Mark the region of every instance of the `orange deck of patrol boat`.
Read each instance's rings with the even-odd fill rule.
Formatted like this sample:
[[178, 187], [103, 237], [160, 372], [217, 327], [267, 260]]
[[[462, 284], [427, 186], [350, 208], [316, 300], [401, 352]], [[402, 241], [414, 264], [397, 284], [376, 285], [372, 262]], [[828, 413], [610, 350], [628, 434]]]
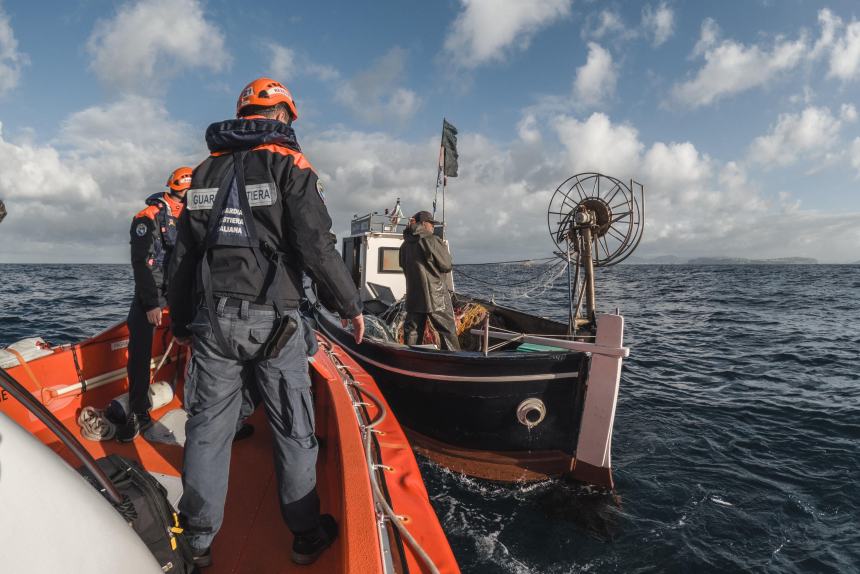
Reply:
[[[429, 572], [433, 571], [390, 519], [381, 519], [379, 498], [375, 500], [370, 473], [376, 473], [381, 492], [402, 526], [414, 538], [440, 572], [460, 572], [455, 559], [430, 502], [409, 443], [371, 377], [337, 347], [319, 336], [320, 348], [310, 367], [314, 395], [317, 433], [319, 439], [318, 486], [323, 511], [333, 514], [339, 522], [339, 539], [311, 566], [294, 566], [290, 560], [292, 537], [279, 515], [270, 431], [262, 407], [250, 419], [257, 431], [251, 439], [234, 444], [224, 524], [213, 546], [213, 565], [204, 571], [213, 574], [277, 574], [289, 572], [328, 573]], [[114, 452], [139, 461], [148, 471], [173, 476], [181, 475], [182, 447], [148, 442], [141, 437], [129, 444], [89, 441], [81, 438], [76, 416], [85, 405], [100, 408], [127, 389], [126, 372], [128, 330], [123, 322], [97, 336], [77, 344], [56, 347], [51, 354], [14, 366], [7, 371], [39, 398], [75, 434], [96, 459]], [[176, 380], [176, 398], [152, 414], [155, 420], [180, 404], [185, 355], [176, 344], [170, 350], [168, 320], [156, 331], [153, 344], [154, 365], [169, 350], [157, 380]], [[16, 400], [0, 401], [0, 409], [74, 465], [78, 464], [55, 437]], [[366, 458], [363, 428], [380, 416], [386, 410], [383, 420], [372, 428], [371, 465]]]

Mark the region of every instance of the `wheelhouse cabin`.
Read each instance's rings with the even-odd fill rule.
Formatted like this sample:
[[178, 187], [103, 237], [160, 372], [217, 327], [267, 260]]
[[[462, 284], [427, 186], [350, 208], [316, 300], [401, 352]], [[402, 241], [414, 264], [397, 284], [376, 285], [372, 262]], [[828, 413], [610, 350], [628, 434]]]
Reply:
[[[356, 285], [360, 289], [362, 300], [367, 301], [377, 299], [389, 305], [399, 300], [405, 295], [406, 289], [405, 277], [399, 263], [399, 252], [403, 239], [403, 233], [409, 222], [409, 218], [372, 213], [362, 216], [355, 216], [351, 222], [350, 235], [342, 239], [342, 256]], [[435, 233], [438, 237], [443, 238], [443, 225], [436, 225]], [[453, 278], [450, 272], [447, 277], [449, 289], [453, 290]]]

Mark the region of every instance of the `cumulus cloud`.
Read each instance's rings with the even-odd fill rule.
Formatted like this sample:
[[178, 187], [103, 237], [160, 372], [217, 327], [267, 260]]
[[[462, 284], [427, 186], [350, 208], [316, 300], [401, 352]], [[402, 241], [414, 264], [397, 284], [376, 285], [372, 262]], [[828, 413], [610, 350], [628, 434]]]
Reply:
[[592, 39], [599, 40], [608, 36], [612, 38], [617, 37], [627, 37], [630, 33], [618, 12], [614, 10], [605, 9], [597, 13], [589, 14], [581, 30], [581, 34], [584, 39]]
[[818, 20], [820, 31], [819, 35], [807, 56], [810, 61], [824, 59], [827, 63], [827, 77], [834, 78], [846, 82], [855, 80], [860, 74], [860, 22], [854, 19], [846, 25], [842, 18], [833, 13], [830, 9], [825, 8], [818, 11]]
[[0, 96], [10, 91], [18, 85], [22, 68], [29, 61], [26, 55], [18, 51], [18, 46], [11, 23], [9, 18], [0, 5]]
[[845, 27], [842, 35], [834, 40], [830, 57], [828, 75], [844, 81], [856, 79], [860, 71], [860, 22], [854, 21]]
[[[562, 115], [548, 118], [565, 150], [563, 156], [552, 159], [560, 168], [552, 174], [558, 178], [582, 171], [599, 171], [623, 180], [633, 177], [645, 184], [646, 208], [646, 225], [641, 252], [647, 254], [670, 253], [683, 256], [731, 255], [752, 257], [807, 256], [829, 261], [856, 259], [854, 248], [860, 238], [860, 213], [823, 214], [802, 210], [797, 200], [790, 194], [764, 196], [759, 185], [751, 181], [743, 165], [734, 161], [722, 163], [699, 151], [692, 142], [643, 142], [637, 130], [630, 124], [615, 124], [606, 114], [594, 113], [585, 119]], [[856, 241], [835, 247], [823, 238], [832, 232], [846, 233]], [[854, 145], [856, 166], [860, 170], [860, 137]]]
[[668, 40], [674, 32], [674, 11], [664, 1], [654, 8], [650, 5], [646, 5], [642, 13], [642, 26], [645, 32], [651, 39], [653, 46], [659, 46]]
[[182, 163], [195, 166], [205, 155], [201, 134], [194, 133], [189, 126], [172, 118], [161, 103], [137, 96], [128, 96], [112, 103], [88, 108], [73, 114], [64, 121], [57, 139], [50, 145], [10, 139], [0, 133], [0, 195], [6, 202], [9, 214], [3, 224], [4, 241], [16, 246], [15, 251], [4, 254], [20, 261], [127, 261], [128, 227], [132, 216], [144, 206], [143, 201], [148, 195], [162, 190], [167, 174]]
[[331, 91], [336, 102], [344, 106], [357, 118], [367, 123], [385, 123], [402, 124], [411, 119], [423, 103], [421, 97], [414, 91], [404, 86], [408, 53], [404, 48], [394, 47], [371, 64], [368, 68], [348, 78], [333, 66], [316, 61], [303, 52], [269, 40], [262, 45], [266, 57], [270, 59], [269, 73], [277, 80], [288, 82], [298, 77], [311, 78], [323, 82]]
[[574, 117], [560, 116], [553, 123], [559, 139], [566, 149], [566, 164], [574, 173], [581, 172], [599, 171], [618, 177], [625, 178], [633, 176], [638, 167], [643, 144], [639, 141], [638, 132], [631, 124], [613, 124], [608, 115], [601, 113], [595, 113], [583, 121]]
[[273, 78], [281, 82], [288, 82], [293, 79], [296, 69], [296, 55], [294, 50], [275, 42], [267, 42], [265, 45], [267, 53], [270, 59], [270, 68], [269, 72]]
[[312, 78], [326, 82], [339, 80], [342, 76], [337, 69], [329, 65], [316, 62], [305, 53], [274, 41], [267, 41], [262, 44], [264, 57], [270, 61], [268, 73], [275, 79], [284, 82], [288, 82], [299, 76]]
[[808, 49], [805, 35], [793, 41], [778, 37], [769, 48], [757, 45], [748, 46], [730, 39], [719, 40], [719, 29], [713, 20], [707, 18], [703, 23], [699, 40], [693, 51], [694, 56], [702, 56], [706, 62], [690, 80], [674, 85], [673, 95], [676, 100], [691, 107], [701, 107], [741, 92], [766, 85], [778, 78], [781, 73], [794, 69], [802, 62]]
[[789, 165], [801, 159], [819, 159], [827, 157], [840, 143], [840, 132], [845, 124], [856, 120], [857, 112], [853, 105], [843, 104], [839, 116], [835, 116], [829, 108], [810, 106], [796, 114], [781, 114], [769, 133], [755, 138], [751, 144], [749, 153], [750, 159], [766, 168]]
[[535, 114], [531, 113], [525, 113], [517, 125], [517, 133], [522, 141], [528, 144], [535, 144], [541, 141], [542, 137]]
[[693, 77], [674, 86], [673, 93], [675, 100], [692, 107], [705, 106], [738, 93], [766, 85], [804, 64], [823, 60], [826, 65], [826, 76], [845, 82], [855, 81], [860, 75], [860, 21], [853, 19], [848, 23], [825, 7], [818, 12], [819, 34], [813, 43], [809, 41], [804, 31], [794, 40], [778, 35], [770, 45], [759, 44], [745, 45], [730, 39], [721, 39], [719, 28], [714, 20], [709, 18], [703, 21], [699, 39], [692, 52], [692, 58], [703, 58], [705, 62]]
[[[688, 141], [645, 142], [634, 125], [613, 122], [606, 113], [593, 113], [584, 118], [565, 114], [546, 116], [526, 112], [519, 126], [519, 136], [510, 142], [494, 141], [480, 134], [460, 131], [460, 177], [449, 179], [446, 210], [452, 249], [457, 262], [546, 256], [553, 248], [546, 231], [545, 208], [555, 188], [572, 174], [596, 170], [626, 180], [633, 177], [645, 184], [647, 221], [641, 254], [673, 253], [684, 256], [729, 255], [756, 257], [799, 255], [830, 260], [856, 258], [848, 246], [839, 246], [836, 252], [821, 230], [840, 230], [857, 236], [860, 214], [825, 215], [804, 211], [792, 195], [765, 195], [740, 162], [718, 162]], [[431, 207], [435, 181], [432, 164], [438, 153], [438, 135], [414, 142], [379, 132], [331, 130], [306, 139], [304, 147], [326, 183], [328, 204], [339, 235], [347, 232], [351, 216], [391, 207], [399, 196], [407, 213]], [[484, 213], [491, 204], [495, 214], [475, 233], [474, 215]], [[858, 137], [857, 165], [860, 170], [860, 141]], [[797, 228], [797, 221], [813, 227]]]
[[463, 8], [451, 26], [444, 43], [445, 54], [458, 66], [473, 68], [488, 62], [504, 60], [511, 50], [527, 48], [533, 36], [542, 29], [561, 19], [569, 17], [572, 0], [460, 0]]
[[[647, 218], [642, 254], [777, 256], [799, 255], [846, 260], [857, 255], [850, 253], [851, 242], [835, 247], [824, 239], [829, 231], [838, 230], [850, 238], [858, 235], [860, 214], [825, 215], [804, 211], [792, 196], [765, 197], [740, 163], [716, 161], [688, 141], [645, 141], [633, 124], [615, 122], [604, 112], [583, 117], [526, 113], [519, 125], [519, 136], [511, 141], [493, 140], [481, 134], [460, 130], [460, 177], [449, 179], [446, 212], [455, 259], [460, 262], [546, 256], [553, 248], [546, 232], [545, 208], [555, 187], [574, 173], [598, 170], [626, 181], [631, 176], [646, 184]], [[16, 140], [0, 133], [0, 195], [6, 199], [10, 214], [3, 224], [3, 239], [16, 246], [16, 253], [4, 252], [3, 257], [26, 261], [126, 261], [129, 218], [141, 207], [144, 196], [159, 190], [167, 172], [182, 161], [193, 165], [205, 155], [199, 134], [170, 117], [162, 105], [149, 99], [129, 97], [107, 105], [89, 108], [68, 117], [52, 146]], [[347, 233], [351, 216], [391, 207], [399, 196], [407, 213], [430, 208], [434, 191], [438, 133], [414, 141], [375, 131], [332, 129], [304, 138], [303, 147], [326, 184], [328, 205], [338, 234]], [[495, 214], [475, 232], [474, 217], [485, 212], [491, 204]], [[852, 144], [854, 165], [860, 172], [860, 137]], [[846, 122], [857, 113], [848, 108], [839, 111], [838, 121]], [[120, 115], [128, 120], [119, 128], [109, 119]]]
[[182, 69], [198, 67], [218, 71], [227, 66], [231, 60], [224, 44], [224, 37], [219, 28], [205, 17], [199, 0], [139, 0], [122, 6], [112, 18], [98, 21], [87, 43], [87, 49], [92, 57], [91, 68], [106, 86], [123, 91], [156, 92], [166, 84], [166, 79], [172, 77]]
[[68, 203], [100, 199], [100, 189], [93, 177], [83, 168], [71, 162], [65, 161], [54, 147], [26, 142], [18, 143], [7, 139], [0, 124], [0, 195], [12, 206], [29, 202], [41, 203], [48, 198], [59, 197], [65, 198]]
[[858, 137], [853, 140], [849, 152], [849, 158], [852, 166], [857, 173], [858, 177], [860, 177], [860, 137]]
[[[485, 261], [488, 255], [495, 256], [508, 249], [534, 256], [544, 256], [552, 245], [545, 235], [545, 213], [534, 206], [548, 203], [552, 178], [546, 179], [539, 172], [543, 166], [532, 163], [541, 160], [517, 151], [517, 146], [494, 142], [481, 135], [461, 131], [459, 139], [460, 157], [460, 177], [449, 179], [446, 200], [446, 216], [453, 253], [458, 261]], [[328, 205], [338, 234], [347, 233], [352, 216], [393, 207], [396, 198], [400, 197], [405, 213], [432, 208], [436, 175], [433, 165], [438, 155], [438, 134], [419, 141], [410, 141], [375, 132], [332, 130], [306, 139], [304, 147], [326, 184]], [[492, 218], [483, 218], [480, 233], [475, 233], [474, 216], [485, 213], [489, 204], [494, 205]]]
[[825, 8], [819, 11], [818, 16], [818, 20], [821, 31], [819, 38], [816, 41], [809, 55], [811, 59], [815, 59], [829, 51], [832, 47], [837, 33], [842, 26], [842, 19], [835, 15], [830, 10]]
[[413, 91], [399, 85], [405, 73], [407, 51], [396, 46], [379, 59], [367, 70], [340, 84], [335, 93], [335, 99], [348, 108], [358, 117], [369, 122], [389, 122], [402, 123], [410, 119], [421, 105], [421, 98]]
[[607, 103], [614, 95], [618, 76], [618, 72], [610, 52], [594, 42], [589, 42], [587, 62], [577, 70], [574, 82], [574, 95], [577, 105], [584, 107], [592, 107]]
[[606, 9], [588, 14], [581, 30], [581, 36], [585, 39], [601, 40], [605, 38], [605, 43], [616, 43], [621, 40], [627, 40], [643, 38], [651, 42], [654, 47], [658, 47], [667, 41], [673, 34], [675, 22], [673, 9], [664, 1], [655, 7], [649, 4], [643, 8], [640, 22], [638, 26], [628, 26], [616, 9]]

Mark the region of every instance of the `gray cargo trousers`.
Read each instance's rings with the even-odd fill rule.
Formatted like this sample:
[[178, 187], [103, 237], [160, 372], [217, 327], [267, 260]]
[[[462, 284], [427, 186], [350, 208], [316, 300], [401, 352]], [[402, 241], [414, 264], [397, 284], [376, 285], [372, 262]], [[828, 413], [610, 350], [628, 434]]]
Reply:
[[274, 310], [225, 306], [225, 298], [218, 303], [217, 315], [223, 334], [232, 347], [233, 358], [224, 356], [213, 334], [207, 310], [200, 308], [189, 328], [193, 334], [193, 352], [186, 379], [184, 404], [188, 414], [183, 466], [183, 492], [179, 507], [191, 546], [198, 551], [209, 547], [222, 524], [227, 493], [232, 442], [243, 403], [243, 367], [246, 377], [253, 377], [265, 408], [273, 435], [275, 468], [282, 515], [291, 531], [300, 532], [311, 530], [319, 524], [319, 501], [316, 491], [316, 465], [318, 446], [314, 431], [314, 417], [303, 323], [297, 310], [286, 312], [298, 322], [297, 330], [277, 357], [269, 360], [257, 360], [253, 358], [272, 330], [276, 317]]

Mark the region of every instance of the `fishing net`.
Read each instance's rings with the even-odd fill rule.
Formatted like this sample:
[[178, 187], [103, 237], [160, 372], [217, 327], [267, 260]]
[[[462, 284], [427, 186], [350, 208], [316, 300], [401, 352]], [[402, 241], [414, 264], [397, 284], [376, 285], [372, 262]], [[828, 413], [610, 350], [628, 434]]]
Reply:
[[365, 335], [370, 338], [376, 339], [385, 342], [397, 342], [397, 335], [389, 325], [379, 317], [368, 314], [365, 317]]
[[[559, 278], [565, 275], [568, 270], [568, 264], [566, 260], [556, 260], [534, 264], [541, 270], [527, 278], [511, 282], [510, 278], [512, 273], [511, 263], [491, 264], [482, 264], [480, 275], [464, 271], [463, 266], [456, 266], [454, 272], [468, 281], [483, 286], [482, 288], [489, 291], [490, 295], [485, 298], [494, 298], [498, 296], [504, 299], [511, 300], [534, 298], [541, 297], [544, 293], [553, 288]], [[529, 262], [513, 262], [521, 267]]]

